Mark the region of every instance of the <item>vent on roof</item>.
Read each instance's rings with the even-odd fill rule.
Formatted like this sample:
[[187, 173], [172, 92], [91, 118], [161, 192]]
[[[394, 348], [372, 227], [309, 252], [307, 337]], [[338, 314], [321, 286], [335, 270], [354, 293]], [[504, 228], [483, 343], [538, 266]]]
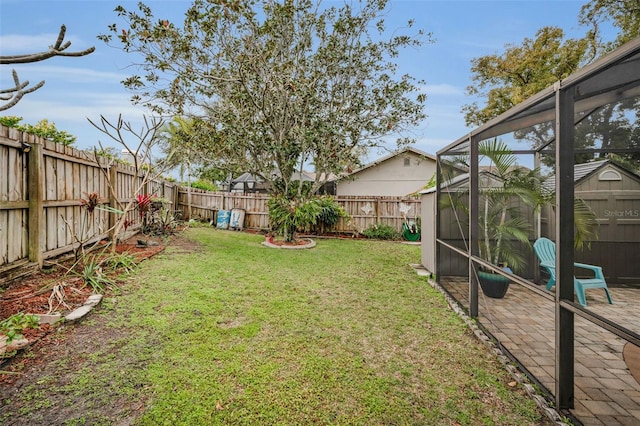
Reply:
[[411, 165], [411, 158], [407, 157], [405, 158], [404, 159], [404, 166], [407, 167]]
[[602, 181], [618, 181], [622, 180], [621, 174], [614, 170], [604, 170], [606, 171], [602, 171], [599, 175], [599, 180]]

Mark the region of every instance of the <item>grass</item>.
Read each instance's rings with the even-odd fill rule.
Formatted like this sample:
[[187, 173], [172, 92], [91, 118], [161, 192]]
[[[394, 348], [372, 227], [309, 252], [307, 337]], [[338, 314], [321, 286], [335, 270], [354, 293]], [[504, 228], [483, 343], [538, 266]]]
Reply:
[[[542, 415], [520, 389], [507, 386], [511, 379], [485, 346], [475, 340], [461, 320], [448, 308], [442, 296], [432, 288], [407, 265], [419, 262], [419, 247], [390, 242], [333, 240], [320, 240], [312, 250], [278, 250], [262, 247], [260, 236], [201, 228], [185, 233], [200, 246], [194, 253], [175, 246], [143, 264], [115, 300], [106, 301], [97, 314], [108, 317], [107, 333], [113, 336], [104, 346], [84, 358], [74, 377], [58, 390], [72, 400], [82, 397], [83, 411], [65, 419], [67, 424], [108, 424], [122, 417], [135, 418], [139, 425], [306, 424], [374, 425], [407, 424], [448, 425], [540, 425]], [[127, 401], [129, 407], [111, 412], [105, 409], [119, 401]]]

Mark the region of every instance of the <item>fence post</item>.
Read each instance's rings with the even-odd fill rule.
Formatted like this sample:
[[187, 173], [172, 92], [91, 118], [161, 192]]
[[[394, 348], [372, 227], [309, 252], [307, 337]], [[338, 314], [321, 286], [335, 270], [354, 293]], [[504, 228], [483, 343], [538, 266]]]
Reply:
[[[118, 209], [118, 194], [117, 194], [119, 186], [117, 182], [118, 171], [117, 166], [112, 164], [109, 168], [108, 174], [109, 184], [111, 190], [109, 194], [109, 206], [113, 209]], [[117, 221], [116, 213], [112, 212], [109, 212], [109, 234], [108, 236], [110, 241], [114, 241], [115, 235], [115, 229]]]
[[42, 245], [43, 237], [43, 219], [44, 215], [43, 198], [43, 148], [42, 144], [34, 143], [32, 138], [31, 148], [28, 153], [28, 193], [29, 197], [28, 228], [28, 246], [29, 260], [38, 264], [39, 269], [43, 267], [43, 249]]

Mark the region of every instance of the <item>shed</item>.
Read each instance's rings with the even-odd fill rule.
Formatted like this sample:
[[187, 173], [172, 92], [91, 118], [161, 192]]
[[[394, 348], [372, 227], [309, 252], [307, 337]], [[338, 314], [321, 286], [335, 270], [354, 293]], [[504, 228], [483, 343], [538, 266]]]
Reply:
[[[602, 266], [607, 282], [620, 284], [637, 283], [640, 276], [640, 264], [639, 260], [640, 246], [640, 176], [631, 170], [609, 159], [574, 165], [574, 196], [583, 199], [596, 215], [599, 226], [598, 239], [589, 243], [590, 247], [586, 247], [581, 251], [576, 251], [576, 261]], [[553, 211], [549, 208], [543, 213], [542, 222], [543, 235], [554, 235], [556, 230]]]

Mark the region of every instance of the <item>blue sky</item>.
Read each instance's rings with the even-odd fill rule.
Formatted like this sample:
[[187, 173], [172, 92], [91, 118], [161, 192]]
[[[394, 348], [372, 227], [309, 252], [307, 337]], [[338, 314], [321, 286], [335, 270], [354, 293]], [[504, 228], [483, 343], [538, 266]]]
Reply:
[[[132, 9], [138, 2], [103, 0], [0, 0], [0, 56], [43, 51], [55, 42], [61, 23], [67, 26], [66, 40], [71, 41], [70, 51], [78, 51], [94, 45], [97, 51], [88, 56], [77, 58], [54, 58], [38, 63], [0, 67], [0, 89], [12, 84], [11, 69], [16, 69], [22, 81], [28, 80], [33, 84], [45, 79], [45, 87], [24, 97], [16, 106], [0, 114], [23, 117], [23, 123], [34, 124], [44, 118], [55, 123], [58, 129], [67, 131], [77, 136], [76, 148], [85, 149], [97, 146], [99, 139], [107, 146], [115, 146], [87, 121], [87, 117], [97, 122], [101, 114], [114, 122], [121, 112], [125, 120], [138, 123], [144, 111], [129, 104], [130, 95], [119, 82], [133, 72], [126, 67], [133, 61], [129, 56], [95, 39], [98, 34], [107, 32], [107, 26], [112, 23], [123, 23], [112, 10], [119, 4]], [[400, 73], [408, 73], [427, 82], [425, 89], [428, 96], [426, 107], [427, 119], [412, 132], [417, 141], [415, 147], [432, 154], [467, 133], [460, 107], [472, 101], [464, 92], [470, 81], [470, 60], [475, 57], [501, 52], [507, 43], [520, 44], [525, 37], [533, 38], [537, 30], [544, 26], [561, 26], [569, 37], [580, 37], [586, 30], [578, 26], [577, 18], [580, 8], [588, 1], [564, 0], [535, 1], [504, 0], [446, 1], [416, 0], [391, 0], [387, 20], [389, 27], [400, 26], [409, 19], [415, 20], [415, 26], [433, 34], [435, 43], [404, 51], [398, 60]], [[156, 16], [182, 23], [184, 12], [192, 2], [185, 0], [152, 0], [144, 2], [154, 10]]]

